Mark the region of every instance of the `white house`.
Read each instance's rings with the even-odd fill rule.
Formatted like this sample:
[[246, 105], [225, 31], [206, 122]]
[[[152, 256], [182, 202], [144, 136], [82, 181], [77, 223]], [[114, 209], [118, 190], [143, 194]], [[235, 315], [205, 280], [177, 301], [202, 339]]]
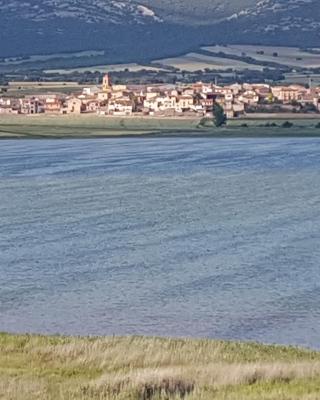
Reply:
[[125, 98], [122, 98], [118, 99], [110, 100], [108, 106], [108, 113], [112, 115], [130, 116], [133, 112], [133, 104], [131, 100]]

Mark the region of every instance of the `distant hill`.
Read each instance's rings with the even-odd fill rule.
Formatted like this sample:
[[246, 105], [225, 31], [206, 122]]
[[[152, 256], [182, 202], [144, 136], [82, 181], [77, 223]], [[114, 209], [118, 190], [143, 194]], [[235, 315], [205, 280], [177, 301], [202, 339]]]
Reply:
[[188, 50], [201, 44], [224, 43], [241, 43], [291, 45], [314, 47], [320, 44], [320, 10], [318, 0], [235, 0], [164, 0], [123, 0], [119, 1], [111, 0], [0, 0], [0, 57], [18, 55], [92, 49], [105, 49], [110, 56], [110, 62], [152, 58], [170, 55]]

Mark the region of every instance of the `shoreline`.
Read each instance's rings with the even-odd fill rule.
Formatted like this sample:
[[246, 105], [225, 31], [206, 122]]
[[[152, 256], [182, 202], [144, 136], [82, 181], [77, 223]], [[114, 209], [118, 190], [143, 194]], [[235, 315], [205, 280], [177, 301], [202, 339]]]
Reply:
[[85, 337], [26, 335], [19, 335], [0, 333], [0, 394], [12, 400], [55, 400], [69, 398], [75, 400], [85, 399], [96, 400], [156, 400], [163, 397], [169, 400], [184, 398], [191, 400], [237, 400], [241, 399], [256, 400], [260, 399], [277, 400], [307, 400], [320, 398], [320, 352], [291, 346], [267, 345], [256, 343], [201, 339], [186, 339], [136, 336], [118, 337]]
[[[75, 138], [79, 139], [100, 138], [128, 138], [151, 137], [199, 137], [226, 138], [231, 137], [238, 138], [299, 137], [320, 137], [320, 128], [316, 127], [318, 123], [318, 118], [294, 118], [290, 119], [283, 116], [279, 118], [243, 118], [235, 120], [229, 120], [227, 126], [216, 128], [212, 124], [204, 126], [200, 124], [201, 118], [179, 117], [123, 117], [88, 115], [84, 114], [80, 116], [50, 115], [37, 115], [33, 116], [25, 115], [0, 115], [0, 139], [51, 139]], [[285, 120], [291, 122], [294, 126], [287, 128], [281, 127]], [[266, 124], [275, 124], [278, 126], [266, 126]]]

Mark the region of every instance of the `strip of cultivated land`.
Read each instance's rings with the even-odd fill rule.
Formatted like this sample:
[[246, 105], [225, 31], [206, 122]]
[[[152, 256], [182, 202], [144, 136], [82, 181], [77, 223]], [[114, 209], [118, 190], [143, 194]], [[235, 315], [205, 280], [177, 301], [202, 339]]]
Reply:
[[257, 344], [202, 340], [186, 340], [136, 337], [88, 338], [54, 337], [0, 334], [0, 399], [25, 400], [93, 399], [98, 400], [155, 400], [159, 399], [218, 400], [315, 400], [320, 398], [320, 353], [291, 347], [268, 346]]
[[320, 56], [319, 49], [313, 49], [313, 52], [305, 51], [295, 47], [290, 47], [247, 45], [234, 45], [222, 46], [216, 45], [218, 46], [207, 46], [202, 49], [215, 53], [221, 52], [231, 56], [235, 56], [250, 57], [259, 62], [273, 62], [290, 67], [311, 68], [319, 68], [320, 64]]
[[125, 136], [149, 134], [166, 131], [179, 130], [187, 131], [196, 129], [200, 119], [194, 118], [190, 119], [186, 118], [174, 118], [112, 117], [82, 114], [78, 116], [55, 115], [55, 116], [38, 115], [34, 116], [0, 116], [0, 138], [21, 137], [29, 138], [72, 137], [100, 137]]
[[[313, 114], [306, 115], [298, 114], [252, 114], [237, 120], [229, 120], [227, 126], [218, 128], [214, 127], [212, 119], [208, 118], [203, 119], [195, 117], [143, 117], [137, 116], [125, 117], [103, 116], [81, 114], [77, 116], [65, 115], [40, 115], [35, 116], [7, 115], [0, 116], [0, 139], [29, 138], [96, 138], [142, 136], [146, 135], [157, 136], [196, 136], [229, 137], [281, 137], [285, 136], [314, 137], [320, 136], [319, 115]], [[284, 121], [290, 121], [293, 125], [289, 128], [282, 128]]]

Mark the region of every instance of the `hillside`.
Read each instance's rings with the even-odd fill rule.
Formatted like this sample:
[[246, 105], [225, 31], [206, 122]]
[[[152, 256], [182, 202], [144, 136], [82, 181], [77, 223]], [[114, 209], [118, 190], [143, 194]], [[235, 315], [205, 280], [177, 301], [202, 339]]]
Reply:
[[121, 0], [28, 0], [21, 2], [14, 0], [0, 0], [0, 22], [2, 29], [0, 44], [0, 56], [25, 55], [39, 53], [48, 53], [94, 49], [102, 49], [107, 51], [110, 57], [110, 62], [135, 60], [177, 54], [201, 45], [209, 45], [215, 43], [241, 43], [308, 46], [318, 47], [320, 31], [320, 13], [317, 0], [200, 0], [196, 2], [189, 0]]
[[188, 400], [223, 400], [314, 400], [320, 398], [320, 353], [286, 347], [204, 340], [180, 340], [136, 337], [118, 338], [82, 338], [0, 335], [0, 399], [23, 400], [95, 399], [103, 400], [151, 400], [188, 398]]
[[201, 25], [210, 24], [219, 20], [222, 20], [242, 11], [255, 6], [257, 2], [256, 0], [242, 0], [238, 1], [232, 0], [199, 0], [196, 2], [188, 0], [184, 1], [185, 0], [145, 0], [144, 3], [155, 11], [163, 20], [182, 24]]

